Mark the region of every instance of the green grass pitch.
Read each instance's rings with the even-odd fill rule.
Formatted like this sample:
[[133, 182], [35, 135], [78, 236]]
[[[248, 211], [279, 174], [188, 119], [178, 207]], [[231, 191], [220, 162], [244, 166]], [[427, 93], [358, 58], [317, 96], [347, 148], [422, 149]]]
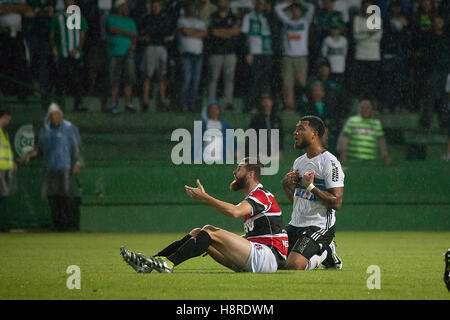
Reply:
[[[443, 255], [450, 245], [450, 232], [338, 232], [336, 238], [339, 253], [343, 259], [344, 267], [342, 271], [282, 271], [272, 274], [235, 273], [217, 264], [209, 257], [200, 257], [189, 260], [178, 267], [173, 274], [138, 274], [122, 261], [119, 251], [119, 246], [124, 245], [134, 250], [153, 255], [159, 249], [184, 235], [182, 234], [148, 234], [46, 233], [0, 233], [0, 299], [181, 299], [185, 300], [196, 299], [206, 300], [211, 299], [273, 299], [277, 300], [296, 299], [437, 299], [450, 300], [450, 294], [445, 287], [442, 279], [444, 270]], [[78, 265], [81, 272], [81, 289], [69, 290], [65, 284], [71, 275], [66, 273], [69, 265]], [[369, 265], [378, 265], [381, 271], [381, 289], [367, 289], [367, 280], [370, 275], [366, 272]]]

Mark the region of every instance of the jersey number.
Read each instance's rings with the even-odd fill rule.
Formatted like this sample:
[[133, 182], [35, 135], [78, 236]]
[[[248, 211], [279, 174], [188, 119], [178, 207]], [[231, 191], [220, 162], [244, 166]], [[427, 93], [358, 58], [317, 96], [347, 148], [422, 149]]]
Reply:
[[248, 221], [244, 223], [244, 227], [245, 233], [247, 233], [253, 231], [254, 227], [254, 222], [255, 221], [252, 220]]

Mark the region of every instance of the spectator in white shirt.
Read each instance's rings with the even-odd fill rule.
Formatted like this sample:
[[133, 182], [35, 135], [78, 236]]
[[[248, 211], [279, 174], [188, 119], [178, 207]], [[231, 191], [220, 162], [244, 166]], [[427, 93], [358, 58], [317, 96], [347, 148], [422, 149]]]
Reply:
[[256, 113], [259, 105], [259, 98], [263, 92], [270, 92], [270, 84], [272, 72], [272, 57], [273, 53], [272, 44], [272, 33], [269, 21], [266, 15], [266, 11], [268, 7], [266, 0], [256, 0], [254, 10], [244, 16], [241, 28], [241, 32], [246, 36], [247, 46], [247, 54], [246, 58], [247, 62], [250, 67], [250, 74], [248, 94], [244, 109], [245, 113], [252, 109]]
[[339, 23], [335, 23], [330, 26], [330, 35], [325, 38], [322, 45], [322, 56], [326, 58], [330, 62], [331, 74], [330, 76], [332, 80], [341, 84], [343, 83], [345, 74], [346, 66], [346, 58], [348, 50], [348, 42], [345, 36], [342, 35], [342, 31], [343, 25]]
[[197, 6], [193, 3], [188, 3], [186, 9], [186, 16], [179, 19], [177, 24], [179, 33], [179, 48], [182, 78], [179, 96], [179, 106], [182, 110], [197, 111], [196, 103], [202, 68], [203, 60], [203, 40], [207, 35], [206, 27], [205, 23], [197, 18]]
[[290, 0], [286, 0], [275, 6], [275, 12], [283, 25], [282, 34], [283, 53], [282, 64], [283, 90], [284, 104], [288, 110], [295, 110], [295, 101], [294, 88], [296, 84], [302, 88], [304, 88], [306, 84], [308, 68], [308, 42], [309, 28], [313, 18], [315, 9], [313, 5], [305, 2], [304, 4]]
[[365, 98], [376, 101], [379, 81], [377, 81], [380, 68], [381, 57], [380, 44], [382, 36], [382, 26], [378, 29], [369, 29], [367, 26], [367, 19], [372, 14], [367, 14], [367, 10], [368, 6], [372, 5], [374, 1], [368, 0], [364, 0], [362, 3], [360, 15], [355, 16], [353, 23], [353, 35], [355, 42], [355, 78], [357, 89], [357, 95], [361, 98]]

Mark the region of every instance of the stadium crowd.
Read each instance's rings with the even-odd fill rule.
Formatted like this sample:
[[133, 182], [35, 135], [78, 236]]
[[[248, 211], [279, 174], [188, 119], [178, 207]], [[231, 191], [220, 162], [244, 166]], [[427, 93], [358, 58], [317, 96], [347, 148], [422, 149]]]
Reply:
[[[225, 110], [234, 110], [233, 97], [243, 97], [245, 113], [259, 109], [262, 94], [270, 93], [276, 102], [281, 101], [282, 110], [316, 114], [324, 117], [332, 133], [342, 129], [349, 112], [349, 98], [369, 99], [380, 112], [403, 110], [421, 113], [421, 126], [430, 128], [433, 113], [438, 111], [441, 127], [448, 127], [450, 74], [449, 1], [445, 0], [194, 0], [0, 0], [0, 56], [1, 90], [4, 95], [27, 95], [27, 91], [10, 79], [30, 84], [41, 91], [43, 104], [47, 108], [49, 97], [74, 96], [74, 111], [88, 111], [82, 100], [83, 96], [97, 95], [102, 101], [102, 112], [119, 113], [118, 99], [122, 86], [126, 111], [135, 112], [139, 109], [132, 103], [133, 94], [139, 96], [141, 111], [148, 110], [154, 81], [158, 83], [157, 111], [200, 111], [201, 96], [209, 101], [223, 95]], [[80, 6], [81, 20], [76, 29], [68, 29], [66, 8], [72, 5]], [[378, 5], [383, 23], [375, 29], [369, 29], [374, 13], [366, 13], [369, 5]]]
[[[117, 114], [122, 88], [126, 112], [148, 111], [152, 97], [152, 85], [157, 82], [157, 95], [154, 99], [157, 112], [200, 112], [203, 106], [203, 129], [225, 130], [231, 126], [221, 117], [228, 112], [241, 112], [234, 98], [242, 98], [243, 112], [256, 113], [250, 121], [249, 129], [280, 129], [280, 156], [283, 149], [283, 126], [277, 111], [315, 115], [324, 119], [327, 133], [323, 144], [342, 159], [375, 160], [378, 148], [385, 164], [391, 163], [381, 122], [373, 117], [375, 110], [382, 113], [394, 113], [403, 110], [420, 114], [420, 125], [427, 130], [431, 127], [433, 114], [437, 112], [440, 128], [448, 128], [450, 120], [450, 71], [449, 0], [140, 0], [0, 0], [0, 93], [4, 96], [17, 96], [21, 99], [40, 91], [43, 110], [48, 108], [46, 126], [40, 131], [38, 148], [19, 161], [26, 162], [41, 153], [46, 159], [44, 181], [56, 228], [65, 229], [73, 227], [73, 222], [65, 215], [72, 207], [69, 186], [82, 165], [78, 129], [63, 118], [63, 112], [59, 106], [64, 104], [65, 96], [73, 96], [73, 112], [89, 112], [82, 97], [95, 96], [100, 99], [103, 112]], [[0, 108], [0, 160], [0, 198], [11, 193], [9, 189], [16, 166], [6, 129], [11, 120], [11, 111]], [[216, 140], [221, 151], [208, 161], [221, 160], [227, 153], [225, 140]], [[359, 102], [359, 115], [350, 116], [353, 97]], [[367, 10], [373, 4], [380, 9], [380, 24], [376, 12]], [[139, 107], [133, 104], [133, 96], [139, 96]], [[56, 144], [53, 135], [65, 138]], [[450, 160], [450, 138], [446, 157]], [[73, 5], [78, 5], [81, 11], [73, 10]]]

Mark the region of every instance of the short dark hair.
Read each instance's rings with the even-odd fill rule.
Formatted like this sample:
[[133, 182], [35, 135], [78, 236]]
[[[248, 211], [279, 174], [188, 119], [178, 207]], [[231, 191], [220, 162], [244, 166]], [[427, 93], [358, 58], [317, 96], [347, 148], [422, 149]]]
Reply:
[[318, 135], [320, 139], [323, 135], [325, 131], [325, 124], [322, 119], [316, 116], [312, 115], [306, 115], [299, 120], [302, 121], [307, 121], [309, 122], [309, 126], [315, 130], [318, 131]]
[[0, 108], [0, 118], [4, 116], [5, 115], [9, 115], [10, 117], [11, 113], [10, 110], [2, 108]]
[[207, 107], [206, 112], [207, 116], [209, 117], [211, 107], [214, 105], [216, 105], [219, 109], [219, 113], [221, 112], [221, 108], [219, 104], [220, 103], [209, 103]]
[[260, 181], [261, 173], [261, 171], [264, 166], [260, 161], [259, 158], [246, 157], [242, 160], [245, 164], [246, 162], [246, 170], [254, 172], [256, 181]]

